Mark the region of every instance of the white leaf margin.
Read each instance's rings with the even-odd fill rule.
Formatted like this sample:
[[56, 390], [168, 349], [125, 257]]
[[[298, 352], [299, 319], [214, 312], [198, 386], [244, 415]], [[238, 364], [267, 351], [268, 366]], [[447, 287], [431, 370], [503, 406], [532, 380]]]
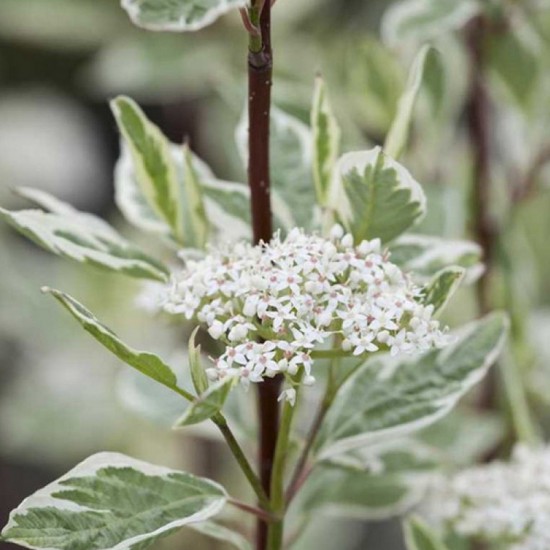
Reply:
[[[30, 509], [49, 507], [61, 510], [80, 512], [90, 511], [91, 509], [73, 502], [53, 497], [54, 493], [67, 489], [59, 483], [75, 477], [93, 476], [100, 470], [104, 468], [132, 468], [146, 475], [162, 477], [166, 477], [172, 474], [179, 474], [184, 473], [129, 457], [120, 453], [102, 452], [87, 458], [61, 477], [28, 497], [14, 510], [10, 514], [7, 525], [2, 529], [3, 534], [16, 525], [15, 517], [23, 514]], [[160, 535], [168, 531], [194, 523], [203, 521], [219, 513], [226, 503], [228, 496], [224, 488], [216, 482], [209, 480], [204, 480], [212, 484], [224, 497], [206, 507], [202, 510], [186, 518], [172, 522], [152, 532], [130, 538], [116, 545], [108, 550], [131, 550], [133, 545]], [[36, 550], [59, 550], [54, 548], [45, 548], [38, 546], [31, 546], [24, 540], [24, 546]], [[18, 539], [10, 539], [10, 542], [18, 543]]]
[[121, 6], [128, 14], [132, 22], [137, 26], [148, 30], [157, 31], [180, 32], [191, 32], [200, 30], [214, 23], [218, 18], [235, 9], [246, 7], [249, 5], [248, 0], [218, 0], [218, 6], [210, 9], [206, 12], [204, 16], [193, 23], [186, 23], [184, 18], [170, 23], [150, 23], [144, 24], [140, 19], [141, 9], [138, 4], [139, 0], [121, 0]]
[[394, 169], [399, 183], [397, 189], [406, 189], [410, 191], [410, 202], [417, 202], [420, 214], [416, 219], [415, 223], [419, 222], [425, 214], [427, 209], [427, 199], [421, 185], [404, 166], [384, 152], [379, 145], [370, 150], [345, 153], [339, 159], [335, 167], [330, 194], [330, 200], [332, 204], [337, 204], [339, 213], [345, 222], [354, 222], [351, 207], [342, 182], [344, 178], [354, 170], [362, 174], [368, 166], [375, 166], [380, 155], [383, 155], [383, 169]]

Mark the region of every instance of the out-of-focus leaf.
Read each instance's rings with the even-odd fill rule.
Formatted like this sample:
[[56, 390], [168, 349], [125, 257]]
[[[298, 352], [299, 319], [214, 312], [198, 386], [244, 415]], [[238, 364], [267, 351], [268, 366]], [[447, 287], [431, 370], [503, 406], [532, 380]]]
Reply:
[[505, 422], [498, 414], [489, 412], [471, 411], [459, 407], [446, 417], [419, 433], [418, 438], [432, 447], [438, 449], [445, 457], [447, 463], [460, 467], [467, 466], [477, 462], [483, 458], [501, 442], [506, 432]]
[[446, 305], [459, 286], [464, 277], [465, 270], [462, 267], [452, 266], [442, 270], [435, 275], [432, 279], [423, 289], [422, 302], [427, 305], [433, 305], [435, 314], [441, 311]]
[[80, 212], [68, 205], [41, 191], [26, 188], [21, 191], [22, 195], [51, 210], [51, 212], [44, 212], [40, 210], [27, 210], [12, 212], [0, 208], [0, 217], [25, 236], [43, 248], [57, 255], [105, 269], [134, 277], [165, 281], [168, 275], [168, 269], [157, 261], [126, 240], [105, 221], [93, 215]]
[[226, 491], [217, 483], [182, 472], [157, 466], [115, 453], [99, 453], [85, 460], [61, 478], [27, 498], [10, 516], [9, 522], [2, 532], [3, 539], [31, 549], [66, 550], [130, 550], [145, 549], [155, 541], [188, 524], [204, 521], [217, 514], [223, 507], [227, 499]]
[[[404, 92], [399, 101], [397, 112], [396, 116], [386, 138], [384, 149], [388, 155], [396, 159], [400, 157], [405, 149], [414, 112], [415, 103], [419, 92], [429, 70], [432, 85], [436, 85], [442, 78], [438, 78], [437, 71], [443, 67], [438, 61], [438, 52], [433, 48], [429, 46], [424, 46], [416, 56], [411, 67], [406, 87]], [[434, 93], [438, 91], [433, 89]]]
[[108, 1], [90, 0], [80, 0], [77, 4], [72, 0], [58, 0], [54, 2], [41, 0], [27, 0], [23, 3], [19, 0], [3, 0], [0, 6], [0, 35], [4, 40], [31, 44], [35, 47], [63, 51], [92, 51], [105, 43], [118, 29], [119, 7]]
[[380, 147], [365, 151], [344, 154], [338, 161], [331, 188], [331, 203], [336, 209], [339, 219], [352, 234], [357, 242], [366, 239], [380, 238], [384, 242], [391, 241], [409, 228], [422, 217], [425, 211], [426, 198], [421, 187], [404, 167], [384, 153]]
[[339, 153], [341, 133], [339, 126], [332, 109], [322, 77], [318, 76], [316, 80], [311, 117], [311, 124], [314, 144], [313, 149], [313, 171], [318, 203], [325, 206], [328, 198], [329, 188], [333, 172]]
[[492, 314], [479, 321], [470, 324], [462, 329], [454, 342], [441, 350], [436, 349], [409, 358], [382, 356], [369, 360], [352, 375], [341, 389], [326, 418], [317, 443], [317, 452], [321, 458], [331, 457], [353, 449], [404, 436], [426, 427], [449, 413], [463, 395], [482, 379], [502, 349], [507, 331], [508, 321], [504, 314]]
[[122, 6], [128, 13], [130, 17], [135, 24], [148, 30], [181, 32], [186, 31], [196, 31], [211, 24], [222, 15], [233, 9], [246, 6], [246, 0], [122, 0]]
[[447, 267], [455, 265], [466, 269], [465, 282], [470, 283], [474, 282], [484, 270], [481, 261], [482, 251], [478, 244], [468, 241], [443, 239], [425, 235], [407, 234], [401, 236], [388, 246], [391, 253], [391, 261], [406, 271], [410, 271], [416, 276], [428, 279]]
[[441, 464], [441, 455], [426, 445], [413, 440], [401, 440], [367, 449], [359, 449], [321, 463], [315, 469], [299, 494], [296, 506], [306, 514], [319, 512], [329, 515], [378, 520], [402, 514], [416, 504], [423, 496], [426, 486], [426, 476]]
[[382, 24], [382, 34], [385, 41], [392, 46], [400, 45], [405, 41], [424, 42], [451, 31], [459, 29], [480, 11], [481, 7], [480, 3], [475, 0], [404, 0], [392, 5], [386, 12]]
[[396, 55], [383, 45], [378, 39], [369, 38], [357, 44], [354, 39], [349, 56], [349, 69], [350, 87], [357, 93], [356, 106], [357, 110], [362, 113], [365, 125], [372, 131], [384, 136], [391, 124], [397, 110], [397, 105], [405, 84], [405, 74]]
[[103, 324], [89, 311], [81, 304], [67, 294], [54, 289], [44, 288], [43, 291], [49, 293], [61, 303], [82, 326], [89, 333], [102, 345], [123, 361], [145, 375], [165, 386], [185, 394], [188, 399], [192, 401], [192, 396], [177, 387], [177, 379], [172, 369], [154, 354], [135, 350], [124, 344], [116, 334]]

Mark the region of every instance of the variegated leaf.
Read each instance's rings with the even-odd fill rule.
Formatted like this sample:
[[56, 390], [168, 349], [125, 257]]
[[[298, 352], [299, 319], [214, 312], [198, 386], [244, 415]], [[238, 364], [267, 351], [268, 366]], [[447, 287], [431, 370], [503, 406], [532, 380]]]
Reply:
[[456, 336], [454, 342], [445, 348], [410, 357], [392, 357], [383, 355], [370, 359], [352, 375], [340, 390], [326, 418], [317, 443], [317, 452], [321, 458], [331, 457], [347, 451], [404, 436], [428, 426], [449, 413], [463, 395], [481, 380], [497, 357], [504, 343], [508, 322], [504, 314], [492, 314], [463, 328]]
[[344, 154], [338, 161], [331, 187], [331, 203], [335, 208], [339, 219], [352, 234], [357, 243], [365, 239], [380, 238], [384, 243], [393, 240], [422, 218], [426, 207], [426, 198], [421, 187], [404, 167], [384, 153], [379, 146], [371, 150]]
[[[271, 125], [270, 129], [271, 143], [271, 180], [274, 220], [277, 227], [289, 229], [295, 226], [306, 228], [310, 228], [315, 217], [316, 196], [312, 173], [313, 143], [312, 133], [309, 127], [301, 121], [274, 106], [271, 110]], [[246, 110], [236, 130], [236, 143], [245, 168], [248, 166], [248, 116]]]
[[[136, 181], [147, 203], [155, 213], [170, 229], [176, 241], [182, 245], [200, 248], [200, 244], [195, 241], [192, 235], [186, 233], [184, 224], [185, 206], [184, 201], [185, 197], [183, 188], [180, 184], [178, 177], [177, 168], [173, 160], [170, 148], [170, 144], [159, 128], [149, 121], [137, 104], [129, 98], [120, 96], [111, 102], [111, 107], [121, 133], [130, 150], [134, 167]], [[194, 227], [199, 221], [186, 221]]]
[[379, 520], [403, 514], [420, 501], [425, 494], [427, 477], [441, 465], [442, 460], [438, 452], [426, 445], [413, 440], [400, 440], [368, 448], [359, 449], [323, 462], [317, 466], [298, 495], [296, 506], [305, 513], [321, 513], [334, 516], [351, 517], [366, 520]]
[[211, 418], [221, 411], [221, 410], [236, 379], [226, 378], [212, 385], [203, 393], [192, 402], [181, 417], [175, 423], [174, 428], [179, 428], [196, 424], [202, 422]]
[[[209, 226], [224, 240], [248, 239], [251, 235], [250, 218], [250, 195], [247, 185], [219, 180], [205, 162], [189, 151], [188, 157], [198, 182]], [[138, 185], [133, 161], [128, 146], [123, 142], [121, 148], [121, 154], [115, 169], [115, 198], [117, 205], [128, 221], [141, 229], [167, 237], [171, 237], [171, 230], [167, 223], [152, 209]], [[170, 143], [172, 160], [177, 169], [179, 183], [184, 189], [186, 185], [184, 161], [181, 147]], [[170, 238], [175, 242], [175, 236]], [[197, 203], [200, 210], [201, 205]]]
[[57, 299], [83, 327], [90, 334], [101, 344], [120, 359], [146, 376], [175, 391], [189, 400], [194, 399], [191, 395], [177, 386], [177, 378], [171, 368], [155, 355], [147, 352], [138, 351], [128, 346], [110, 329], [104, 325], [89, 311], [72, 297], [60, 291], [44, 287], [43, 291], [49, 293]]
[[428, 284], [422, 289], [422, 302], [426, 305], [432, 305], [434, 308], [434, 313], [438, 313], [445, 307], [452, 296], [458, 288], [464, 277], [465, 270], [462, 267], [452, 266], [442, 270], [436, 274]]
[[221, 486], [209, 480], [144, 462], [116, 453], [99, 453], [87, 459], [56, 481], [27, 498], [10, 516], [9, 522], [2, 532], [3, 539], [31, 549], [67, 550], [143, 550], [160, 538], [173, 532], [178, 528], [206, 520], [220, 512], [227, 499], [227, 494]]
[[422, 520], [416, 517], [412, 517], [404, 522], [404, 533], [407, 550], [449, 550], [443, 542]]
[[211, 24], [222, 15], [233, 9], [246, 6], [247, 0], [122, 0], [122, 6], [128, 13], [133, 23], [148, 30], [159, 31], [170, 31], [174, 32], [197, 31]]
[[168, 269], [160, 262], [149, 256], [125, 239], [113, 228], [103, 220], [93, 215], [81, 212], [40, 190], [25, 188], [19, 191], [21, 195], [51, 211], [47, 212], [35, 209], [13, 212], [0, 208], [0, 217], [21, 233], [43, 248], [57, 255], [105, 269], [134, 277], [165, 281], [168, 276]]
[[391, 157], [395, 159], [399, 159], [403, 153], [407, 143], [410, 127], [413, 117], [416, 100], [426, 75], [426, 71], [428, 67], [442, 67], [437, 61], [438, 52], [430, 46], [424, 46], [417, 55], [414, 60], [409, 74], [407, 84], [404, 92], [399, 101], [396, 115], [386, 138], [384, 148], [385, 152]]
[[341, 131], [332, 109], [322, 77], [318, 76], [316, 79], [311, 116], [311, 123], [313, 138], [313, 173], [317, 196], [317, 200], [320, 205], [326, 206], [333, 172], [339, 154]]
[[391, 261], [406, 271], [410, 271], [417, 277], [424, 279], [429, 279], [443, 269], [452, 265], [458, 266], [465, 269], [465, 283], [473, 283], [483, 271], [483, 267], [481, 263], [482, 251], [479, 245], [471, 241], [455, 240], [449, 240], [425, 235], [407, 234], [401, 236], [388, 246], [391, 253]]
[[403, 0], [391, 6], [386, 12], [382, 24], [382, 34], [385, 41], [392, 46], [396, 46], [406, 41], [425, 42], [433, 39], [450, 31], [459, 29], [480, 11], [482, 3], [475, 0]]

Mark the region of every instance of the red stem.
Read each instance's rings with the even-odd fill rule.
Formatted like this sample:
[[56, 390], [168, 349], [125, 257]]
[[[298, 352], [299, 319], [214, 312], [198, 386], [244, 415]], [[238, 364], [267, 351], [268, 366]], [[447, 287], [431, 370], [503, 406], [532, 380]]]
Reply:
[[251, 194], [252, 219], [254, 243], [257, 244], [262, 241], [267, 242], [271, 239], [272, 231], [270, 189], [270, 166], [269, 141], [272, 71], [272, 56], [270, 34], [270, 3], [265, 3], [260, 20], [263, 48], [258, 52], [249, 52], [248, 67], [249, 89], [249, 101], [248, 105], [249, 115], [249, 183]]
[[[271, 46], [271, 2], [264, 2], [260, 22], [262, 45], [260, 51], [250, 51], [248, 58], [249, 98], [249, 182], [251, 197], [252, 220], [254, 243], [268, 242], [272, 235], [272, 222], [270, 188], [270, 166], [269, 143], [272, 72], [273, 60]], [[259, 433], [259, 463], [260, 477], [264, 490], [269, 496], [275, 450], [279, 424], [279, 405], [277, 401], [280, 392], [282, 380], [278, 377], [262, 382], [258, 387]], [[259, 517], [257, 526], [256, 549], [262, 550], [266, 549], [268, 524]]]

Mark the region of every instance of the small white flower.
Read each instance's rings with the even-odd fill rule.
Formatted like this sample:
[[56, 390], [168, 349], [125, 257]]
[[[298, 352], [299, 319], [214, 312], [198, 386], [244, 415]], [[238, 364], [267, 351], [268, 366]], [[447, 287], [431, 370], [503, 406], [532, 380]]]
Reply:
[[[209, 377], [239, 376], [244, 387], [282, 372], [288, 377], [304, 371], [303, 385], [313, 382], [311, 351], [318, 345], [331, 346], [334, 335], [342, 342], [342, 350], [349, 354], [375, 353], [381, 343], [389, 347], [392, 354], [420, 351], [447, 344], [448, 338], [433, 316], [433, 309], [418, 303], [419, 289], [398, 267], [391, 263], [387, 252], [382, 253], [380, 240], [364, 241], [355, 247], [351, 234], [344, 234], [343, 227], [335, 226], [329, 240], [293, 229], [284, 240], [277, 233], [271, 242], [257, 246], [241, 243], [216, 250], [201, 258], [186, 258], [184, 270], [172, 277], [162, 294], [162, 307], [167, 312], [184, 315], [188, 318], [204, 324], [212, 337], [228, 345], [218, 359], [216, 368], [209, 370]], [[254, 342], [261, 337], [263, 343]]]
[[282, 391], [278, 398], [278, 402], [285, 401], [286, 401], [290, 403], [290, 405], [294, 407], [296, 402], [296, 390], [293, 388], [289, 388]]
[[208, 329], [208, 331], [211, 337], [215, 339], [219, 339], [224, 333], [224, 324], [217, 320], [214, 320]]

